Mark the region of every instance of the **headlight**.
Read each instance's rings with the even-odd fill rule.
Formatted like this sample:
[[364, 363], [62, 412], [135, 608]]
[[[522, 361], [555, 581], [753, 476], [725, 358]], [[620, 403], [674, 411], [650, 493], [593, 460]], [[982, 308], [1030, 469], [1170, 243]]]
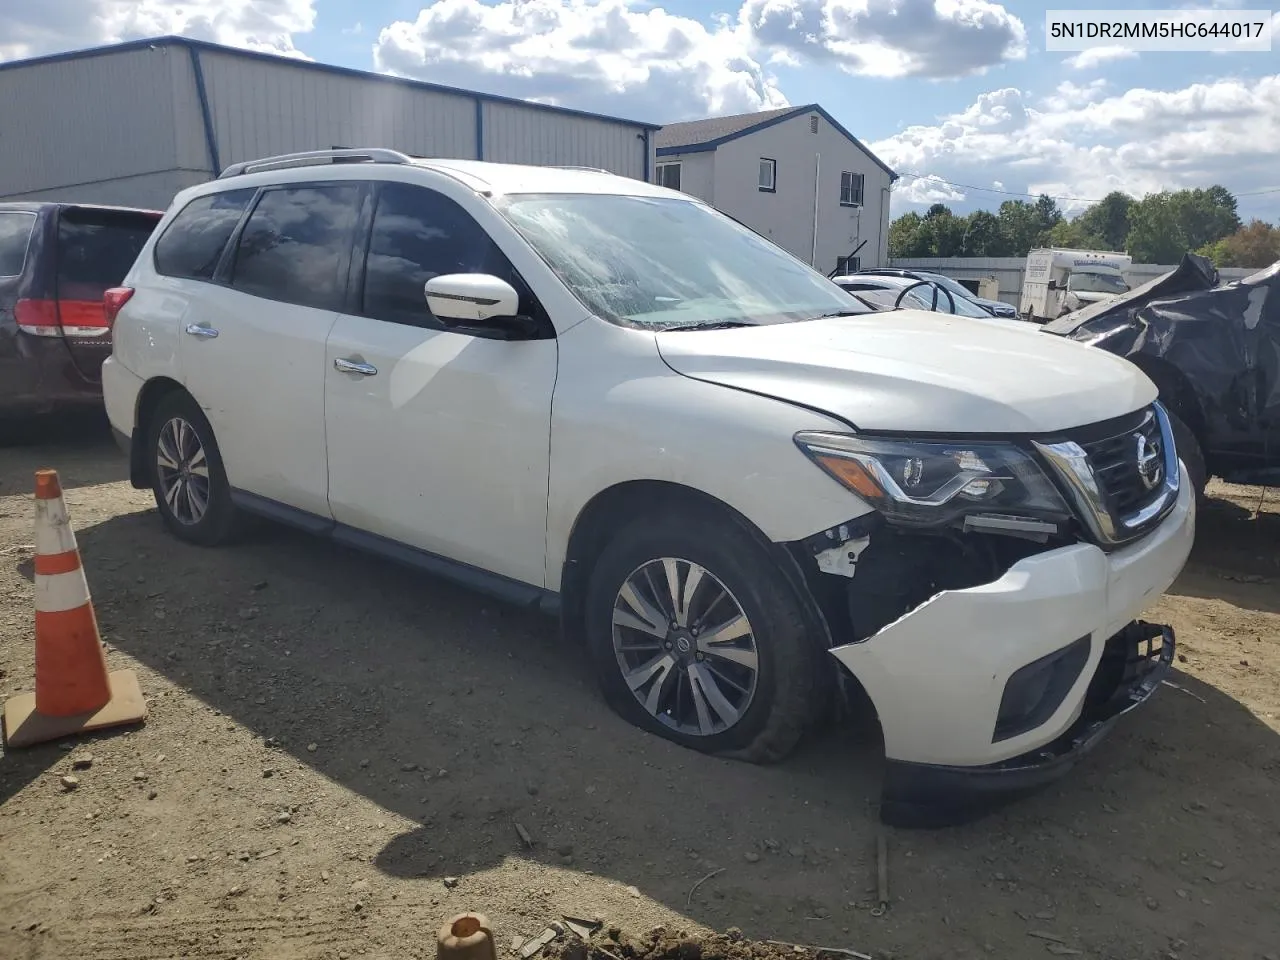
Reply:
[[1070, 512], [1059, 493], [1029, 454], [1008, 443], [895, 440], [814, 431], [796, 434], [795, 441], [808, 456], [838, 482], [867, 501], [890, 521], [919, 526], [943, 526], [970, 514], [1000, 515], [1009, 518], [1034, 518], [1054, 522], [1066, 519]]

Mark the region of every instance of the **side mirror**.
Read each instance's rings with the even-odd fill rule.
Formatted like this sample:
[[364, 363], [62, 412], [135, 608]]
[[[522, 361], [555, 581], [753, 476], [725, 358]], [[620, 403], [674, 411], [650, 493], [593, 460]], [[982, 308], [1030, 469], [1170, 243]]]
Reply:
[[442, 320], [467, 324], [482, 323], [491, 319], [513, 317], [518, 313], [519, 297], [513, 286], [500, 278], [486, 274], [471, 274], [462, 273], [436, 276], [425, 283], [425, 294], [428, 306], [436, 317]]

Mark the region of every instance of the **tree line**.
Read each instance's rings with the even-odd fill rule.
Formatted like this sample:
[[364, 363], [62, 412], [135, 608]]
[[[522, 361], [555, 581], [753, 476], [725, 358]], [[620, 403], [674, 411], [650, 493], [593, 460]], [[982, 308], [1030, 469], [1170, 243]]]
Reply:
[[1209, 257], [1217, 267], [1263, 268], [1280, 259], [1280, 227], [1255, 218], [1245, 226], [1238, 217], [1236, 197], [1224, 187], [1216, 185], [1207, 188], [1154, 193], [1137, 200], [1122, 192], [1115, 191], [1069, 220], [1052, 197], [1041, 195], [1035, 201], [1013, 200], [1002, 202], [996, 213], [982, 210], [958, 217], [945, 204], [935, 203], [923, 215], [913, 211], [895, 219], [889, 226], [889, 252], [891, 257], [1022, 257], [1035, 247], [1058, 247], [1126, 252], [1138, 263], [1175, 264], [1187, 250]]

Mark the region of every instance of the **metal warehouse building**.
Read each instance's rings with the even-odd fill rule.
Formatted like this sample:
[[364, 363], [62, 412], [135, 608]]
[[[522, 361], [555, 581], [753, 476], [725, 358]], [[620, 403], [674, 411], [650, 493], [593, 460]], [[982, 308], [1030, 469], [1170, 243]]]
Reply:
[[178, 190], [211, 178], [230, 163], [283, 153], [340, 146], [384, 146], [417, 156], [595, 167], [649, 181], [653, 158], [655, 125], [242, 50], [176, 37], [166, 37], [0, 64], [0, 200], [43, 199], [165, 208]]

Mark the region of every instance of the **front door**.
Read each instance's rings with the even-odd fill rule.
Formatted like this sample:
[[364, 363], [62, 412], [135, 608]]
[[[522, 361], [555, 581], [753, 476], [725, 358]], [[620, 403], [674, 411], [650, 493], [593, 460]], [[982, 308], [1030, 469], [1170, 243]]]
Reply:
[[516, 271], [479, 224], [454, 201], [436, 191], [410, 184], [383, 182], [376, 199], [360, 302], [339, 316], [329, 336], [326, 363], [325, 411], [329, 472], [329, 501], [333, 516], [340, 523], [534, 586], [543, 585], [551, 405], [558, 348], [553, 337], [510, 341], [481, 338], [449, 331], [428, 309], [423, 286], [431, 276], [463, 272], [491, 273], [512, 282], [521, 293], [521, 312], [536, 316], [541, 309]]

